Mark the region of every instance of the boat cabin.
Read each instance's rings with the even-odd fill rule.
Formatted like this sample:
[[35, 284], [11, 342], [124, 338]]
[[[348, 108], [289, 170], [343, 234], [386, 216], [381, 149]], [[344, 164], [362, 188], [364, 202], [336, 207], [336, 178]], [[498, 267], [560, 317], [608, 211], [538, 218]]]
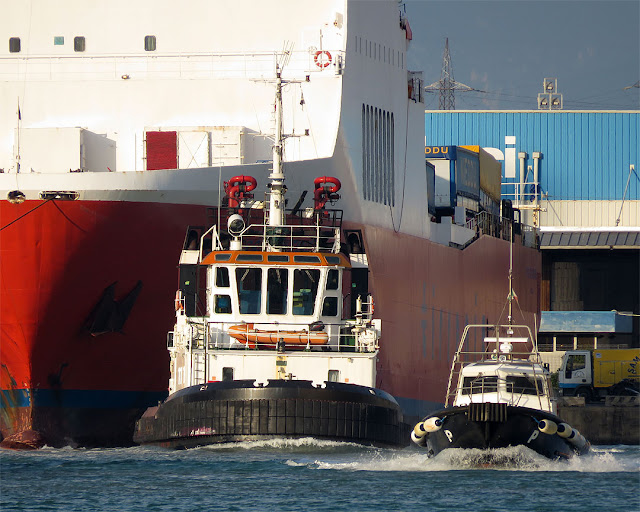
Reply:
[[[337, 191], [334, 178], [324, 177], [318, 180], [313, 208], [290, 212], [274, 212], [266, 208], [267, 202], [250, 201], [233, 193], [228, 194], [234, 205], [208, 229], [193, 227], [188, 228], [180, 261], [180, 287], [176, 296], [176, 323], [167, 343], [171, 359], [171, 376], [169, 387], [172, 392], [194, 385], [217, 381], [247, 380], [263, 386], [271, 380], [307, 380], [321, 386], [328, 381], [375, 387], [376, 363], [381, 321], [372, 319], [373, 301], [369, 295], [358, 295], [353, 311], [343, 306], [352, 289], [352, 258], [341, 250], [341, 211], [324, 209], [324, 203]], [[252, 186], [252, 180], [243, 176], [236, 180]]]
[[[504, 403], [511, 406], [526, 407], [550, 412], [554, 412], [555, 404], [551, 399], [553, 394], [548, 370], [541, 364], [532, 347], [533, 341], [528, 337], [484, 337], [485, 348], [482, 353], [459, 350], [454, 359], [452, 375], [457, 374], [457, 384], [453, 389], [450, 384], [447, 401], [452, 398], [452, 406], [466, 406], [473, 403]], [[460, 347], [464, 347], [463, 341]]]

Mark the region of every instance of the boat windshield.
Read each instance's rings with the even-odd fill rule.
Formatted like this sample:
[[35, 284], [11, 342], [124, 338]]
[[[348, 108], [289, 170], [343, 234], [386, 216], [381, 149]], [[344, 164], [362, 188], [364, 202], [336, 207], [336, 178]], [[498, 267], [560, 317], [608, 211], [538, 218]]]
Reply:
[[507, 391], [516, 394], [521, 394], [536, 395], [544, 393], [544, 379], [540, 378], [535, 379], [533, 376], [506, 376], [506, 383]]
[[320, 273], [319, 269], [296, 269], [294, 272], [293, 295], [293, 315], [313, 315], [315, 300], [317, 292]]
[[461, 392], [463, 395], [474, 394], [493, 393], [497, 392], [498, 378], [497, 376], [472, 376], [468, 377], [464, 377], [463, 386]]

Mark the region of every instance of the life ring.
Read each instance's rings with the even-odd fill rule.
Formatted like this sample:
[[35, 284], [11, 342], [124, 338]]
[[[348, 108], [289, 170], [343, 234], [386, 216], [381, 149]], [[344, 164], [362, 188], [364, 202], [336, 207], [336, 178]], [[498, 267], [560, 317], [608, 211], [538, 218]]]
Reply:
[[329, 51], [316, 51], [314, 57], [314, 61], [317, 66], [321, 68], [325, 68], [329, 66], [332, 60], [332, 57]]

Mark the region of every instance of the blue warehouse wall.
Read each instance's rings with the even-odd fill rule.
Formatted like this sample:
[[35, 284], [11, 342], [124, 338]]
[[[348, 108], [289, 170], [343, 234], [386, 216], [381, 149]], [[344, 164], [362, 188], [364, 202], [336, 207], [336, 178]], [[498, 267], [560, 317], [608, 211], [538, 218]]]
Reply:
[[[505, 136], [516, 136], [515, 152], [527, 152], [526, 166], [533, 165], [533, 152], [541, 152], [539, 181], [542, 193], [548, 194], [548, 200], [622, 200], [629, 175], [630, 163], [635, 166], [625, 198], [629, 200], [640, 200], [640, 111], [625, 112], [561, 111], [426, 111], [425, 116], [426, 146], [477, 145], [499, 149], [505, 153]], [[504, 180], [504, 168], [503, 164], [503, 181], [512, 183], [513, 179]], [[516, 169], [519, 177], [519, 164], [516, 160]]]

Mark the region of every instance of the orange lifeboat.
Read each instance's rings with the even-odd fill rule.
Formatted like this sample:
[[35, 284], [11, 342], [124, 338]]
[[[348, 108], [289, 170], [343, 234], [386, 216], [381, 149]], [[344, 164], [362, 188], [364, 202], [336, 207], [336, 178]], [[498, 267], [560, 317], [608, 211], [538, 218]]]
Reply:
[[308, 344], [313, 345], [322, 345], [328, 343], [328, 334], [324, 331], [281, 331], [259, 330], [254, 328], [253, 323], [230, 326], [228, 330], [230, 336], [242, 343], [248, 343], [250, 348], [256, 348], [256, 345], [263, 348], [271, 348], [275, 347], [277, 342], [281, 340], [288, 346], [297, 346], [301, 348]]

